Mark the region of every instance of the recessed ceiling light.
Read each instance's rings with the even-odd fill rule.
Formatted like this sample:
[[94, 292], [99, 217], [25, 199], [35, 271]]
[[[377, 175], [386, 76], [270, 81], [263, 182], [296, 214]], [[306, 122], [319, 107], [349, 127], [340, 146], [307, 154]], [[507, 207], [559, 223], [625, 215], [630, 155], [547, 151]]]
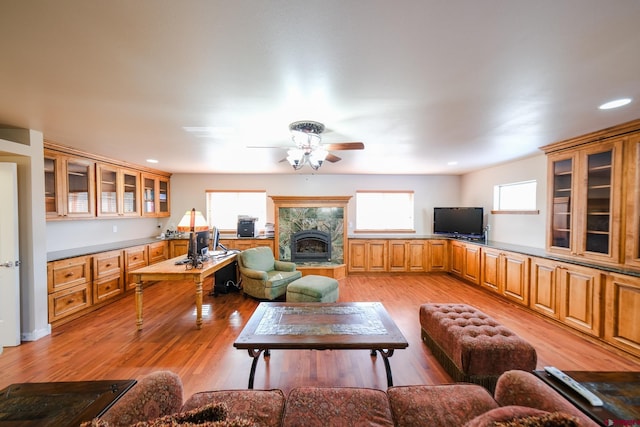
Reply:
[[159, 162], [158, 160], [154, 159], [147, 159], [145, 160], [149, 163], [153, 163], [155, 164]]
[[452, 166], [456, 165], [459, 163], [456, 161], [449, 161], [447, 164], [447, 165]]
[[598, 108], [603, 110], [617, 108], [628, 104], [632, 101], [631, 100], [630, 98], [622, 98], [605, 103], [599, 106], [600, 107]]

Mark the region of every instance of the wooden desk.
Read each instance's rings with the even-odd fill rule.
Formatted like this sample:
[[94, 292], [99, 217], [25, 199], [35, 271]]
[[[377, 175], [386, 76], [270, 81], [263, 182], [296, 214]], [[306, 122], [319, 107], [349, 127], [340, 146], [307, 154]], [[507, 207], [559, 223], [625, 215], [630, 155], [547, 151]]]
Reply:
[[183, 255], [158, 263], [135, 270], [130, 273], [130, 276], [136, 285], [135, 295], [137, 319], [136, 323], [138, 330], [142, 330], [143, 318], [143, 281], [193, 281], [195, 285], [196, 319], [196, 325], [199, 330], [202, 324], [202, 320], [203, 282], [206, 278], [215, 274], [215, 272], [235, 261], [237, 256], [236, 253], [230, 253], [228, 256], [212, 259], [203, 263], [201, 268], [192, 268], [186, 265], [176, 265], [176, 261], [182, 260], [186, 257]]
[[299, 349], [320, 350], [342, 350], [365, 349], [370, 351], [371, 356], [381, 355], [385, 366], [388, 387], [393, 385], [391, 370], [388, 358], [392, 356], [395, 349], [403, 349], [408, 346], [408, 342], [389, 315], [382, 304], [377, 302], [327, 303], [296, 303], [262, 302], [258, 306], [241, 333], [233, 344], [237, 349], [245, 349], [253, 359], [250, 371], [248, 388], [252, 390], [258, 358], [263, 351], [266, 358], [272, 349], [293, 350]]

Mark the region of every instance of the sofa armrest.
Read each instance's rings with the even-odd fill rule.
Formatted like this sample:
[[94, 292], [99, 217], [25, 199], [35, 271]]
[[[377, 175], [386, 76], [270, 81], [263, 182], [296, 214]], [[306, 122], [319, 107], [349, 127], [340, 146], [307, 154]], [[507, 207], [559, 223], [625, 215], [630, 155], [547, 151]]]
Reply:
[[495, 390], [495, 400], [502, 406], [525, 406], [549, 412], [559, 412], [575, 416], [580, 419], [581, 425], [588, 426], [597, 426], [598, 424], [593, 421], [586, 415], [557, 392], [533, 374], [529, 372], [517, 370], [513, 370], [503, 373], [498, 379]]
[[287, 271], [291, 272], [292, 271], [296, 271], [296, 264], [292, 262], [283, 261], [277, 260], [275, 260], [275, 270], [282, 271]]
[[248, 278], [259, 280], [267, 280], [268, 276], [267, 272], [263, 271], [255, 270], [247, 268], [240, 267], [239, 269], [241, 274], [247, 277]]
[[109, 409], [100, 419], [115, 427], [120, 426], [128, 426], [138, 422], [150, 420], [179, 412], [182, 405], [183, 395], [183, 389], [180, 377], [175, 373], [168, 371], [156, 371], [145, 376]]

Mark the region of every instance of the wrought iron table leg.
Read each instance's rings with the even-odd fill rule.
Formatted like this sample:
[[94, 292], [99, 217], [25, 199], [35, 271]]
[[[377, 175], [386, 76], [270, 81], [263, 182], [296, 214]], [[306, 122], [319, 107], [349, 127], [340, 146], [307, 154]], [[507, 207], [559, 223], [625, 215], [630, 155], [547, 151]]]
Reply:
[[387, 349], [389, 350], [381, 349], [371, 349], [371, 356], [375, 357], [378, 354], [375, 352], [379, 352], [382, 356], [385, 367], [387, 379], [387, 383], [388, 387], [393, 386], [393, 382], [391, 370], [388, 358], [392, 356], [394, 352], [394, 349]]
[[249, 349], [248, 352], [250, 357], [254, 358], [253, 359], [251, 367], [248, 385], [248, 389], [253, 389], [254, 380], [256, 367], [260, 354], [264, 352], [266, 357], [270, 355], [269, 349]]

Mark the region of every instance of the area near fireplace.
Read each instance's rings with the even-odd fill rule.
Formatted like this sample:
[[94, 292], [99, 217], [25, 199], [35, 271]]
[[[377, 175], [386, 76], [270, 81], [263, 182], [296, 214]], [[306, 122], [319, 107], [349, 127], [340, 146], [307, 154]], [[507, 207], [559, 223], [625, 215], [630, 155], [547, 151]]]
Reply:
[[347, 204], [351, 196], [304, 197], [270, 196], [274, 200], [275, 210], [274, 227], [276, 242], [276, 259], [295, 262], [303, 274], [317, 274], [337, 278], [346, 277], [346, 261], [345, 257], [347, 221]]

